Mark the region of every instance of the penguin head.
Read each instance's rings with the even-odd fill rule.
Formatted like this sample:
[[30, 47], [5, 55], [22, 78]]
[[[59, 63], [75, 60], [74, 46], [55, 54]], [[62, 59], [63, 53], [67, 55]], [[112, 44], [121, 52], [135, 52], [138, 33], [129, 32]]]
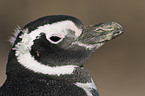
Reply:
[[[70, 73], [75, 69], [73, 68], [82, 66], [85, 62], [95, 51], [97, 49], [101, 46], [107, 41], [118, 36], [123, 33], [123, 31], [122, 27], [118, 24], [114, 22], [107, 22], [94, 25], [86, 26], [83, 25], [80, 20], [76, 18], [71, 16], [61, 15], [54, 15], [52, 16], [48, 16], [40, 18], [28, 24], [22, 29], [18, 28], [18, 34], [15, 40], [12, 41], [14, 41], [12, 49], [15, 53], [18, 63], [27, 68], [36, 72], [47, 74], [51, 73], [49, 68], [56, 68], [55, 72], [56, 71], [60, 71], [62, 67], [61, 71], [65, 71], [69, 68], [73, 70], [72, 71], [68, 70]], [[58, 75], [62, 74], [64, 73], [58, 73], [60, 74]]]

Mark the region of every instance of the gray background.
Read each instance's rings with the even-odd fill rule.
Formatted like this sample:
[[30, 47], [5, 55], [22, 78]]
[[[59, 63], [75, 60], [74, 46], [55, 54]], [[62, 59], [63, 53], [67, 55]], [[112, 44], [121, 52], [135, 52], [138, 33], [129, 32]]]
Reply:
[[101, 96], [145, 96], [145, 50], [144, 52], [145, 46], [145, 38], [144, 40], [145, 32], [145, 0], [0, 0], [0, 87], [6, 78], [5, 71], [7, 61], [7, 57], [11, 47], [7, 40], [8, 40], [9, 36], [13, 33], [13, 29], [18, 25], [22, 27], [31, 21], [43, 16], [57, 14], [62, 14], [71, 15], [76, 17], [82, 20], [85, 25], [96, 24], [102, 22], [110, 21], [114, 21], [119, 23], [125, 28], [125, 33], [117, 38], [107, 43], [96, 52], [86, 64], [86, 66], [91, 74], [99, 90]]

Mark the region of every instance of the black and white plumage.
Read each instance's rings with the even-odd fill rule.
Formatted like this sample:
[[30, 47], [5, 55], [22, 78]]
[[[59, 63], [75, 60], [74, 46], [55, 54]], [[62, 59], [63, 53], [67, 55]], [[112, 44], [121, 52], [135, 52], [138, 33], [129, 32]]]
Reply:
[[110, 22], [102, 23], [95, 25], [88, 26], [84, 26], [79, 19], [71, 16], [61, 15], [55, 15], [51, 16], [48, 16], [40, 18], [26, 25], [23, 29], [19, 28], [17, 29], [17, 33], [16, 38], [11, 39], [13, 45], [11, 50], [9, 54], [6, 73], [7, 74], [7, 78], [5, 82], [0, 89], [0, 96], [99, 96], [97, 89], [90, 75], [87, 70], [83, 65], [95, 51], [107, 41], [123, 33], [122, 27], [118, 24], [114, 22]]

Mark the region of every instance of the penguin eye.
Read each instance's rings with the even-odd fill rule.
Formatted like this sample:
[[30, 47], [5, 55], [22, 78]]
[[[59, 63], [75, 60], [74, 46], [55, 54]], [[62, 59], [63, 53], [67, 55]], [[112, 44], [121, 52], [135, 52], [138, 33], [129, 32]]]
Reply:
[[52, 36], [51, 38], [50, 36], [50, 40], [51, 40], [55, 42], [59, 41], [61, 38], [56, 36]]
[[58, 44], [61, 40], [62, 42], [62, 38], [57, 36], [51, 36], [49, 39], [51, 43]]

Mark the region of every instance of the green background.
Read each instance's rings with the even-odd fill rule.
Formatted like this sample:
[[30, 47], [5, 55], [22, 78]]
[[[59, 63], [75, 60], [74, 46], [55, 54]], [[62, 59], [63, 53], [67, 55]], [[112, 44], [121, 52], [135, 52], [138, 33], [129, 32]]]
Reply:
[[9, 37], [13, 33], [13, 29], [18, 25], [22, 27], [31, 21], [43, 16], [50, 15], [54, 15], [61, 14], [70, 15], [74, 16], [78, 18], [86, 25], [95, 24], [108, 21], [112, 21], [117, 22], [122, 25], [125, 30], [125, 33], [111, 41], [108, 42], [102, 47], [98, 50], [96, 52], [89, 60], [85, 65], [88, 69], [91, 74], [94, 81], [97, 86], [101, 96], [145, 96], [145, 38], [144, 40], [145, 32], [145, 0], [0, 0], [0, 87], [6, 78], [5, 71], [7, 60], [8, 54], [11, 48], [10, 44], [8, 42]]

